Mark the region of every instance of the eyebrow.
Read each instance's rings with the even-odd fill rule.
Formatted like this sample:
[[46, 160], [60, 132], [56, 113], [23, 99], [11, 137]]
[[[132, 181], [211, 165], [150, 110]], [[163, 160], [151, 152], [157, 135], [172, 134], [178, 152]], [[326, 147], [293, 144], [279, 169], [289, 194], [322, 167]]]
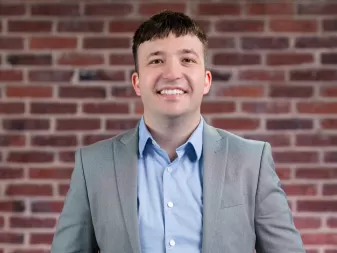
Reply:
[[[177, 52], [180, 54], [192, 54], [199, 58], [199, 55], [192, 49], [182, 49]], [[149, 53], [149, 55], [147, 56], [147, 60], [148, 59], [153, 56], [165, 55], [165, 52], [161, 51], [156, 51]]]

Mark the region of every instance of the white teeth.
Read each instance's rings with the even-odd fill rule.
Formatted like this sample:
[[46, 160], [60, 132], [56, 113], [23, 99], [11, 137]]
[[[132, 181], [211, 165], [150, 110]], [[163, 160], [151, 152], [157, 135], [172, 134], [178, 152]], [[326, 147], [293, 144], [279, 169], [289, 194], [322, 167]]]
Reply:
[[184, 94], [184, 91], [178, 89], [174, 89], [172, 90], [164, 90], [160, 91], [160, 94], [171, 95], [176, 95], [180, 94], [178, 95]]

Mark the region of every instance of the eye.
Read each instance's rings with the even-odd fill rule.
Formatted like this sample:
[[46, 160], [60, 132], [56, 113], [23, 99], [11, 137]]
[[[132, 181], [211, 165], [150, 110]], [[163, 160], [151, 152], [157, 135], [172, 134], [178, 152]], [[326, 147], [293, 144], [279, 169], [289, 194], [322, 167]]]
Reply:
[[195, 63], [196, 61], [194, 59], [190, 58], [183, 58], [183, 62], [190, 63]]
[[148, 63], [151, 64], [158, 64], [164, 62], [160, 59], [155, 59], [153, 60], [152, 60]]

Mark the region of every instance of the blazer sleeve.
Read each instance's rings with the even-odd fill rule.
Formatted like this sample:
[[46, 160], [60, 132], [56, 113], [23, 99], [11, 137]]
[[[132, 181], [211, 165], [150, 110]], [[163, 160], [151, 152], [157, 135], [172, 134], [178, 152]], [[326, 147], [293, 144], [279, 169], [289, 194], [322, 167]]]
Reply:
[[272, 157], [271, 147], [269, 143], [265, 143], [263, 148], [260, 166], [259, 177], [256, 195], [255, 218], [256, 244], [256, 253], [305, 253], [304, 247], [301, 237], [294, 224], [292, 214], [288, 204], [285, 192], [282, 190], [280, 180], [275, 171], [274, 161]]
[[98, 246], [95, 237], [87, 192], [86, 183], [83, 167], [82, 158], [82, 152], [80, 148], [75, 152], [75, 166], [71, 177], [69, 190], [65, 199], [63, 209], [59, 217], [56, 228], [56, 231], [53, 238], [51, 249], [51, 253], [76, 253], [80, 252], [87, 253], [98, 253]]

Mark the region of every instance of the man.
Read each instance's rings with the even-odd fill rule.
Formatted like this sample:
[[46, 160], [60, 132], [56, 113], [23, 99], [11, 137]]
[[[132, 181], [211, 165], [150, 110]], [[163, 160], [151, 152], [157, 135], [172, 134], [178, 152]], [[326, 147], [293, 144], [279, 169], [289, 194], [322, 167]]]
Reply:
[[133, 52], [136, 70], [132, 77], [132, 84], [137, 95], [141, 97], [144, 108], [144, 115], [134, 129], [112, 138], [78, 149], [76, 153], [75, 165], [64, 207], [59, 219], [52, 246], [52, 253], [96, 252], [109, 253], [159, 253], [166, 252], [189, 253], [243, 253], [256, 251], [260, 253], [299, 253], [304, 251], [300, 235], [295, 228], [285, 194], [280, 187], [280, 182], [275, 172], [270, 145], [265, 142], [246, 140], [223, 130], [214, 128], [206, 123], [200, 113], [202, 97], [210, 91], [212, 75], [205, 67], [207, 37], [190, 18], [180, 13], [165, 11], [144, 22], [135, 33], [133, 40]]

